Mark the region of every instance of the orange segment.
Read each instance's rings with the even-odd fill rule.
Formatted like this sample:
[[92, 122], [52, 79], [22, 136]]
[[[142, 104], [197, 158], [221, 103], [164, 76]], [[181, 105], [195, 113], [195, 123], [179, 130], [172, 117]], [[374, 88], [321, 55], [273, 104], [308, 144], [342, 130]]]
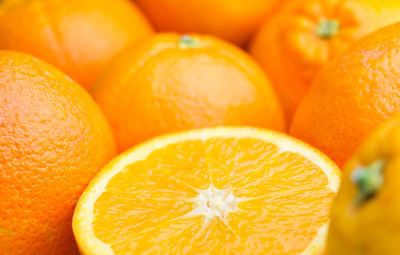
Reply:
[[74, 216], [74, 232], [83, 254], [302, 254], [318, 254], [323, 251], [330, 205], [338, 187], [341, 171], [325, 156], [306, 145], [283, 134], [251, 128], [215, 128], [187, 132], [158, 138], [134, 148], [115, 159], [94, 179], [80, 200]]

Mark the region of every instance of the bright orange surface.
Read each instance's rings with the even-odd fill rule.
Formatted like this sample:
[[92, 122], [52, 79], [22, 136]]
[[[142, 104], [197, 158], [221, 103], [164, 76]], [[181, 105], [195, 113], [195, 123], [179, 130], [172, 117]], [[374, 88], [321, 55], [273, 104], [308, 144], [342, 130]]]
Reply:
[[400, 23], [384, 28], [358, 41], [355, 45], [339, 58], [329, 64], [317, 79], [300, 105], [293, 120], [290, 133], [299, 138], [318, 148], [329, 156], [341, 167], [355, 152], [362, 142], [373, 130], [400, 110], [400, 79], [399, 75], [400, 55]]
[[[332, 255], [350, 254], [355, 255], [379, 255], [383, 254], [394, 255], [398, 253], [398, 245], [400, 242], [400, 231], [398, 227], [400, 223], [400, 194], [399, 190], [400, 184], [400, 116], [396, 116], [395, 118], [389, 121], [377, 130], [361, 145], [359, 149], [346, 165], [342, 183], [337, 196], [333, 204], [331, 219], [331, 225], [327, 245], [327, 254]], [[361, 203], [356, 203], [361, 190], [354, 180], [356, 171], [370, 167], [380, 161], [381, 168], [378, 176], [382, 178], [383, 182], [381, 186], [377, 189], [375, 193]]]
[[358, 39], [382, 27], [400, 20], [400, 6], [398, 0], [292, 0], [287, 2], [267, 20], [253, 42], [250, 48], [251, 54], [258, 60], [265, 70], [272, 83], [276, 88], [284, 107], [287, 120], [291, 120], [295, 111], [317, 75], [327, 62], [339, 55]]
[[71, 219], [75, 205], [82, 191], [97, 171], [115, 155], [116, 151], [110, 128], [100, 110], [86, 92], [62, 73], [45, 63], [24, 54], [0, 51], [0, 245], [0, 254], [9, 255], [45, 255], [52, 254], [65, 255], [78, 254], [71, 228]]
[[94, 85], [91, 93], [104, 112], [110, 123], [120, 151], [124, 151], [134, 145], [161, 134], [183, 130], [221, 125], [246, 125], [262, 127], [283, 131], [284, 127], [283, 113], [274, 91], [261, 69], [257, 66], [251, 58], [239, 49], [227, 43], [211, 37], [194, 35], [182, 37], [176, 34], [159, 34], [139, 44], [126, 50], [118, 56], [102, 74]]
[[113, 56], [125, 47], [151, 34], [152, 30], [149, 24], [142, 14], [134, 5], [127, 0], [37, 0], [33, 1], [25, 0], [2, 0], [0, 4], [0, 49], [16, 50], [28, 53], [44, 60], [54, 65], [80, 83], [84, 88], [88, 89], [99, 73]]
[[[264, 131], [253, 131], [254, 137], [241, 137], [243, 129], [224, 130], [222, 127], [218, 132], [224, 136], [230, 135], [233, 137], [207, 137], [209, 132], [214, 135], [212, 129], [204, 131], [190, 133], [193, 138], [184, 138], [185, 134], [156, 139], [127, 152], [113, 161], [95, 178], [82, 197], [74, 217], [74, 231], [83, 254], [99, 254], [93, 251], [100, 246], [92, 244], [91, 235], [95, 235], [96, 239], [109, 247], [106, 254], [194, 254], [298, 254], [308, 247], [328, 220], [330, 204], [336, 191], [330, 189], [339, 183], [340, 171], [321, 154], [316, 154], [315, 159], [319, 165], [300, 153], [308, 154], [310, 148], [288, 137], [270, 132], [270, 141], [261, 139], [255, 135]], [[285, 146], [286, 151], [274, 144], [274, 139]], [[308, 254], [318, 254], [316, 250], [310, 249]], [[165, 142], [168, 138], [172, 141], [167, 146]], [[318, 249], [323, 249], [323, 237], [321, 243]]]
[[136, 0], [137, 3], [149, 17], [157, 29], [168, 32], [191, 33], [202, 33], [214, 35], [242, 46], [246, 44], [268, 14], [272, 12], [277, 4], [284, 0], [249, 0], [245, 1], [241, 0], [148, 0]]

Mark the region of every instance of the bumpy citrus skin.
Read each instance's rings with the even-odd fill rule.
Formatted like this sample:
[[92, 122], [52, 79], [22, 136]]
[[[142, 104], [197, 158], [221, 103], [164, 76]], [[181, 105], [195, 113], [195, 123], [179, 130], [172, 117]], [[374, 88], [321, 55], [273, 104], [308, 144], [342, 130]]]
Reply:
[[0, 49], [16, 50], [28, 53], [44, 60], [54, 65], [74, 79], [84, 87], [88, 89], [96, 77], [110, 59], [123, 48], [151, 34], [152, 28], [140, 11], [134, 5], [127, 0], [87, 0], [83, 1], [77, 0], [2, 0], [0, 4]]
[[264, 68], [280, 96], [288, 122], [292, 119], [294, 113], [308, 89], [323, 66], [329, 61], [342, 53], [356, 40], [382, 27], [400, 20], [400, 7], [397, 0], [294, 0], [285, 2], [265, 23], [252, 42], [250, 49], [251, 54], [257, 59]]
[[290, 133], [318, 148], [327, 154], [341, 167], [354, 153], [363, 140], [370, 134], [372, 130], [391, 117], [400, 110], [400, 79], [399, 72], [400, 56], [399, 52], [400, 48], [399, 40], [400, 36], [400, 22], [391, 26], [382, 29], [360, 40], [350, 49], [340, 57], [329, 64], [320, 74], [300, 105], [294, 117], [291, 127]]
[[0, 51], [0, 245], [0, 254], [25, 255], [57, 254], [62, 255], [78, 254], [72, 233], [71, 220], [75, 205], [82, 191], [96, 172], [116, 154], [116, 148], [111, 131], [99, 108], [85, 91], [77, 84], [51, 66], [25, 54]]
[[[399, 172], [400, 164], [400, 115], [388, 122], [370, 137], [366, 141], [346, 166], [343, 180], [338, 195], [333, 204], [331, 222], [328, 239], [327, 250], [329, 255], [349, 254], [356, 255], [395, 255], [399, 253], [400, 233], [399, 229], [400, 221], [400, 194], [399, 190], [400, 184], [400, 176]], [[373, 176], [372, 181], [377, 181], [381, 177], [383, 181], [380, 186], [374, 190], [374, 194], [360, 203], [356, 203], [356, 199], [360, 192], [360, 188], [354, 182], [355, 171], [367, 167], [371, 168], [372, 163], [376, 165], [376, 162], [382, 162], [379, 176]]]
[[149, 17], [157, 29], [168, 32], [191, 33], [191, 32], [200, 33], [211, 34], [242, 46], [246, 44], [264, 19], [275, 7], [281, 0], [249, 0], [245, 1], [241, 0], [167, 0], [136, 0], [138, 4]]
[[249, 56], [234, 46], [214, 38], [206, 36], [182, 36], [175, 34], [159, 34], [122, 52], [105, 70], [94, 85], [91, 92], [110, 122], [120, 151], [124, 151], [132, 146], [155, 136], [166, 133], [189, 129], [222, 125], [246, 125], [262, 127], [284, 131], [284, 122], [281, 107], [270, 84], [262, 71]]

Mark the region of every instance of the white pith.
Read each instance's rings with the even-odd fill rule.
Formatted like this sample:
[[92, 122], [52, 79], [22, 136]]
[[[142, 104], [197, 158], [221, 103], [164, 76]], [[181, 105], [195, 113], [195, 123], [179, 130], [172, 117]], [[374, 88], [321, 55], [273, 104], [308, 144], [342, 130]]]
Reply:
[[197, 205], [192, 211], [185, 215], [185, 217], [193, 217], [201, 215], [206, 217], [208, 219], [213, 217], [217, 217], [221, 219], [221, 220], [225, 220], [228, 214], [237, 210], [237, 206], [240, 201], [240, 199], [234, 196], [231, 190], [225, 189], [219, 189], [215, 187], [212, 183], [209, 188], [202, 190], [197, 188], [198, 195], [195, 197], [188, 200], [189, 202], [193, 202]]
[[[326, 175], [328, 179], [328, 183], [327, 187], [336, 193], [339, 187], [341, 171], [328, 158], [322, 155], [315, 149], [301, 142], [276, 132], [262, 130], [254, 128], [238, 128], [222, 127], [219, 128], [196, 130], [176, 135], [169, 135], [149, 141], [126, 152], [109, 163], [96, 177], [82, 196], [78, 204], [77, 209], [78, 213], [74, 214], [74, 231], [81, 249], [85, 251], [84, 255], [115, 255], [115, 254], [110, 244], [105, 243], [97, 237], [93, 229], [94, 215], [94, 206], [96, 201], [105, 190], [110, 180], [118, 173], [122, 171], [129, 165], [137, 161], [145, 159], [152, 152], [173, 143], [191, 140], [198, 140], [205, 141], [214, 137], [221, 138], [255, 138], [272, 143], [278, 147], [281, 152], [290, 152], [297, 153], [308, 159], [320, 168]], [[183, 217], [188, 217], [205, 216], [204, 227], [210, 222], [207, 220], [217, 216], [229, 227], [225, 218], [232, 212], [238, 210], [237, 206], [242, 199], [234, 196], [231, 190], [224, 190], [216, 189], [212, 184], [206, 189], [196, 189], [198, 195], [190, 199], [190, 201], [199, 205]], [[328, 222], [318, 229], [318, 233], [301, 255], [319, 254], [323, 251], [327, 230]]]

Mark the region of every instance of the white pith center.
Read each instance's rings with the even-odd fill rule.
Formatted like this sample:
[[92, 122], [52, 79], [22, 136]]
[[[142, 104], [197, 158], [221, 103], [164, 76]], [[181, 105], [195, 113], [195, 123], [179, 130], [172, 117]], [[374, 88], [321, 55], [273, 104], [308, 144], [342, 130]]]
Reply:
[[211, 184], [209, 188], [204, 190], [196, 189], [199, 194], [195, 197], [188, 200], [198, 205], [190, 212], [185, 216], [197, 216], [202, 215], [207, 218], [218, 217], [224, 221], [229, 213], [237, 210], [237, 205], [240, 201], [240, 198], [234, 196], [231, 190], [225, 189], [217, 189]]

